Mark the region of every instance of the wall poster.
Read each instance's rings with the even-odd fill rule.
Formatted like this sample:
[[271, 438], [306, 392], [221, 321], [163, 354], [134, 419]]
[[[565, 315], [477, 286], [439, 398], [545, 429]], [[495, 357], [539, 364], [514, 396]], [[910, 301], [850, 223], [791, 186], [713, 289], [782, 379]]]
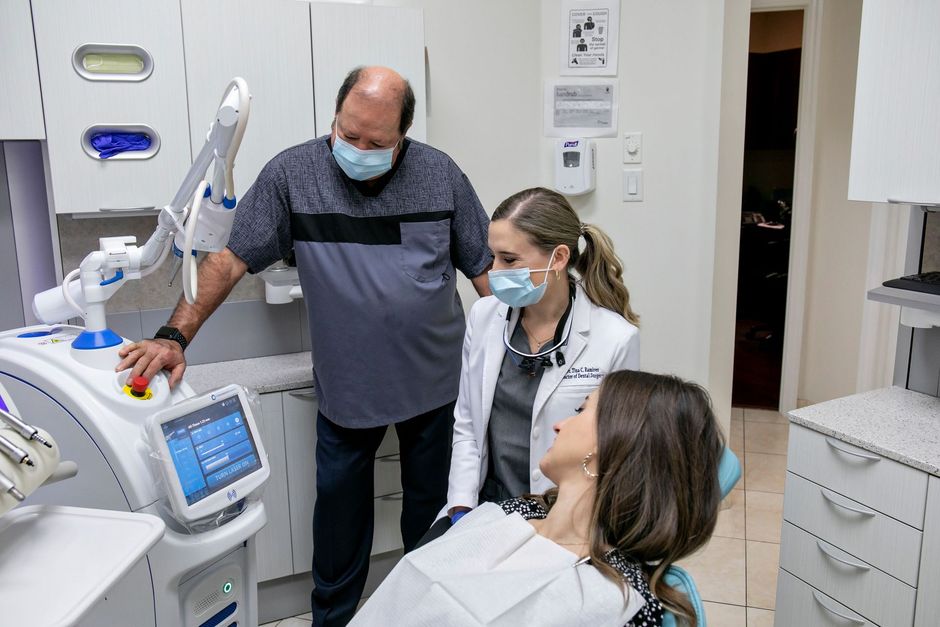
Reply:
[[562, 0], [561, 75], [615, 76], [617, 72], [619, 19], [620, 0]]

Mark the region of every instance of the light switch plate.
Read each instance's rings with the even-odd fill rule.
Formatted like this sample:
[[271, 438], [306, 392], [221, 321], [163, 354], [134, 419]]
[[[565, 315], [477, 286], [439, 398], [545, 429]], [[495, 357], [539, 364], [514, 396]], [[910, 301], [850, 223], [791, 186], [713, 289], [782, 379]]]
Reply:
[[623, 158], [623, 163], [637, 164], [642, 162], [642, 132], [629, 132], [624, 134], [623, 140], [623, 147], [624, 151]]
[[623, 202], [637, 202], [643, 200], [643, 172], [642, 168], [634, 168], [630, 169], [626, 168], [622, 171]]

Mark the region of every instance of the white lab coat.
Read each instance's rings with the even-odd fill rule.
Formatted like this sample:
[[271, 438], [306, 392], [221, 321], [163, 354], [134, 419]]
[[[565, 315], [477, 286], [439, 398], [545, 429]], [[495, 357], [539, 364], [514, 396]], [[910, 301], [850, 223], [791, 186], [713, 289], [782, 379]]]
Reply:
[[[587, 395], [597, 388], [603, 376], [612, 371], [639, 368], [639, 329], [618, 314], [593, 304], [579, 285], [571, 314], [571, 329], [567, 345], [562, 350], [566, 363], [559, 368], [555, 363], [543, 372], [532, 410], [529, 464], [531, 493], [541, 493], [555, 485], [539, 471], [539, 462], [554, 440], [553, 424], [574, 414]], [[442, 515], [453, 506], [475, 507], [488, 469], [487, 431], [497, 381], [506, 350], [503, 340], [508, 306], [491, 296], [481, 299], [471, 308], [464, 341], [461, 379], [456, 407], [452, 459], [449, 476], [448, 500]], [[514, 325], [518, 320], [518, 312], [514, 309], [510, 323]]]

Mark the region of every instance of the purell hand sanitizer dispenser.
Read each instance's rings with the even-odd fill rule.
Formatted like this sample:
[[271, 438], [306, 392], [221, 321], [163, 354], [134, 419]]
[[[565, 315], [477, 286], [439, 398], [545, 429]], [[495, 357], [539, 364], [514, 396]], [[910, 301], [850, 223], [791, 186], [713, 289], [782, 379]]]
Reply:
[[572, 196], [585, 194], [595, 190], [596, 158], [594, 141], [583, 139], [559, 139], [556, 144], [554, 159], [555, 163], [555, 189], [562, 194]]

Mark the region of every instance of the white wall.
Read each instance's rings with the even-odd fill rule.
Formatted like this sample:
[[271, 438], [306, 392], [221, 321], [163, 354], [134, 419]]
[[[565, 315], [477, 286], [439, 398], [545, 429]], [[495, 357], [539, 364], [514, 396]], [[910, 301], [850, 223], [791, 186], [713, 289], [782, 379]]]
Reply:
[[709, 377], [707, 384], [719, 417], [729, 420], [732, 394], [737, 286], [741, 226], [741, 194], [743, 170], [749, 32], [751, 19], [749, 3], [737, 1], [725, 3], [722, 70], [717, 203], [717, 216], [715, 232], [714, 282], [712, 296]]
[[866, 280], [869, 252], [871, 205], [847, 200], [849, 162], [861, 9], [861, 0], [840, 0], [823, 4], [814, 170], [814, 182], [809, 267], [799, 393], [800, 398], [815, 403], [854, 393], [856, 389], [863, 311], [867, 289]]
[[[598, 158], [597, 191], [573, 202], [584, 220], [598, 225], [610, 234], [626, 267], [625, 277], [635, 308], [641, 316], [642, 365], [645, 370], [673, 373], [709, 384], [717, 215], [718, 153], [724, 17], [724, 2], [623, 0], [621, 8], [621, 37], [619, 55], [620, 132], [641, 130], [643, 137], [644, 202], [622, 203], [622, 137], [597, 140]], [[544, 78], [558, 77], [560, 2], [547, 0], [542, 5], [542, 70]], [[542, 139], [542, 181], [551, 183], [551, 139]], [[711, 390], [720, 397], [724, 390]]]

